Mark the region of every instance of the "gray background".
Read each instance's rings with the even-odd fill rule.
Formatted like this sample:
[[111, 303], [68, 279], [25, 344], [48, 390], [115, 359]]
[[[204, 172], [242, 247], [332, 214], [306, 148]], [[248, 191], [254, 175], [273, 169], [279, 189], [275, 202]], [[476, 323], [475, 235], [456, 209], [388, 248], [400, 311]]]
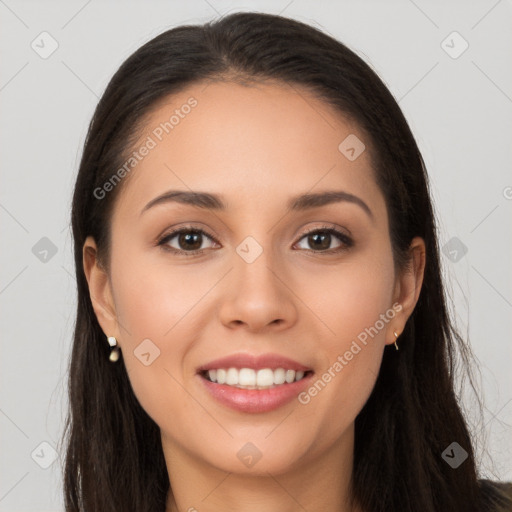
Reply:
[[[511, 259], [512, 189], [511, 161], [512, 103], [512, 3], [493, 0], [467, 2], [412, 0], [370, 2], [254, 1], [122, 2], [93, 0], [49, 2], [0, 0], [0, 42], [2, 59], [0, 81], [2, 161], [0, 199], [1, 251], [0, 268], [1, 347], [0, 396], [1, 461], [0, 474], [0, 511], [62, 511], [59, 455], [52, 464], [52, 452], [61, 434], [66, 404], [66, 371], [75, 312], [75, 292], [69, 223], [70, 198], [86, 130], [95, 106], [110, 77], [126, 57], [145, 42], [168, 28], [185, 23], [203, 23], [223, 12], [254, 10], [281, 14], [315, 25], [347, 44], [372, 65], [396, 96], [417, 138], [427, 164], [439, 222], [443, 264], [449, 291], [454, 297], [454, 312], [462, 334], [468, 338], [481, 366], [476, 380], [485, 397], [484, 421], [470, 413], [483, 475], [512, 481], [512, 388], [511, 384], [512, 272]], [[38, 36], [46, 30], [58, 44], [57, 50], [45, 59], [37, 53], [51, 49], [49, 36]], [[471, 413], [474, 403], [466, 382], [464, 401]]]

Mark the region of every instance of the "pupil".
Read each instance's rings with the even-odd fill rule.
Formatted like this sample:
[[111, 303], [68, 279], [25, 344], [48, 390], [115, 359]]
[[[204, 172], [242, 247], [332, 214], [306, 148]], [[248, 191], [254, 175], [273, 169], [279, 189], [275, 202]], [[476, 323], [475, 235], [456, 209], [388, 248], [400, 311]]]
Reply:
[[[180, 235], [180, 243], [184, 242], [185, 247], [186, 246], [188, 245], [188, 248], [191, 249], [196, 250], [194, 249], [199, 249], [201, 245], [201, 243], [197, 244], [197, 240], [200, 235], [199, 233], [192, 233], [194, 234], [186, 233], [188, 234], [184, 234]], [[189, 242], [190, 242], [192, 237], [195, 237], [196, 246], [190, 246]]]
[[[310, 239], [314, 239], [315, 243], [313, 245], [317, 247], [315, 248], [328, 249], [330, 244], [328, 243], [326, 244], [325, 242], [328, 241], [329, 234], [315, 234], [310, 236]], [[320, 245], [316, 243], [319, 237], [320, 237], [324, 240], [321, 241], [325, 243]]]

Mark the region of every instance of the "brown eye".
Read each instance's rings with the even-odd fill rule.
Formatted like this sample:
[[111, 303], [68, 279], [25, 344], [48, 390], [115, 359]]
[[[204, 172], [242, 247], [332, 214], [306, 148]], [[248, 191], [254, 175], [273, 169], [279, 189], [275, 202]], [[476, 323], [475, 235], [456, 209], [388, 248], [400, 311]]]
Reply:
[[[183, 228], [169, 233], [159, 240], [158, 245], [163, 247], [164, 249], [180, 253], [194, 254], [202, 252], [205, 248], [201, 248], [204, 241], [203, 238], [205, 237], [214, 241], [215, 239], [204, 231], [200, 229]], [[177, 247], [170, 244], [173, 239], [176, 239]]]
[[[301, 238], [301, 240], [305, 239], [308, 247], [302, 247], [308, 250], [312, 250], [314, 252], [337, 252], [348, 248], [352, 246], [353, 242], [348, 236], [333, 228], [325, 227], [327, 228], [316, 229], [309, 232]], [[332, 248], [331, 245], [334, 236], [340, 242], [336, 247]]]
[[[203, 245], [205, 238], [213, 242], [218, 244], [217, 240], [211, 235], [202, 229], [185, 227], [171, 232], [163, 236], [158, 242], [158, 246], [161, 246], [165, 250], [182, 255], [193, 255], [202, 253], [205, 249]], [[306, 247], [299, 247], [311, 252], [322, 253], [336, 253], [347, 249], [353, 246], [353, 241], [345, 234], [331, 227], [324, 227], [322, 228], [317, 228], [306, 233], [300, 240], [305, 240]], [[338, 240], [338, 245], [332, 248], [332, 242]]]

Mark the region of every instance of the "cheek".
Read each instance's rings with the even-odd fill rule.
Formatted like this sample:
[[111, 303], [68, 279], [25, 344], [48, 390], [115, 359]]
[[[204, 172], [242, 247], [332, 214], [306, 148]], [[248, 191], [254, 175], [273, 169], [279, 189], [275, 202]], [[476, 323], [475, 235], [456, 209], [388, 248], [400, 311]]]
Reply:
[[331, 442], [353, 422], [365, 404], [374, 386], [380, 368], [386, 335], [396, 313], [391, 304], [394, 280], [392, 255], [381, 252], [379, 258], [369, 254], [367, 258], [356, 258], [338, 267], [326, 278], [316, 282], [324, 292], [315, 291], [318, 301], [314, 309], [324, 325], [329, 327], [325, 336], [316, 341], [322, 354], [318, 374], [301, 399], [302, 404], [316, 415], [331, 420], [318, 423], [318, 439], [323, 439], [322, 443]]
[[[120, 344], [123, 355], [123, 360], [134, 392], [139, 402], [146, 411], [157, 423], [161, 422], [167, 411], [175, 408], [179, 400], [183, 400], [183, 391], [178, 383], [183, 381], [182, 366], [192, 335], [183, 331], [194, 312], [194, 306], [203, 293], [186, 284], [186, 280], [178, 275], [184, 273], [162, 266], [152, 266], [145, 263], [143, 258], [127, 256], [123, 258], [118, 256], [112, 266], [112, 283], [117, 317], [120, 325]], [[187, 404], [185, 400], [178, 410], [186, 412]]]
[[356, 256], [333, 268], [329, 273], [323, 272], [307, 280], [307, 285], [301, 293], [303, 297], [308, 297], [308, 304], [327, 328], [324, 340], [327, 344], [323, 347], [331, 357], [354, 339], [364, 340], [366, 331], [376, 325], [378, 333], [372, 330], [374, 340], [383, 340], [389, 323], [389, 317], [384, 324], [380, 318], [390, 310], [394, 288], [394, 273], [392, 255], [381, 251], [378, 258], [369, 251], [361, 257]]
[[211, 276], [203, 275], [205, 279], [196, 277], [198, 272], [184, 266], [171, 266], [164, 263], [154, 264], [148, 257], [144, 265], [144, 256], [138, 257], [128, 257], [119, 262], [113, 271], [113, 288], [115, 292], [115, 301], [116, 313], [128, 332], [125, 337], [134, 340], [148, 338], [153, 338], [161, 343], [168, 342], [173, 339], [173, 333], [182, 327], [181, 321], [194, 314], [196, 305], [208, 289], [212, 287], [218, 278]]

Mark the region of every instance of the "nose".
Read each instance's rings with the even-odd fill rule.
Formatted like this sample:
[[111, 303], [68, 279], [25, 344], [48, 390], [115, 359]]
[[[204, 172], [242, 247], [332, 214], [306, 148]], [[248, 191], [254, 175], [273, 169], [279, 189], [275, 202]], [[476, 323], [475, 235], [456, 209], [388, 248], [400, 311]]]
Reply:
[[219, 313], [221, 323], [230, 328], [244, 328], [251, 332], [258, 332], [270, 329], [274, 332], [291, 327], [297, 320], [296, 298], [291, 287], [291, 279], [285, 269], [273, 263], [270, 252], [264, 250], [256, 260], [249, 263], [236, 253], [233, 259], [233, 268], [229, 273], [223, 291]]

